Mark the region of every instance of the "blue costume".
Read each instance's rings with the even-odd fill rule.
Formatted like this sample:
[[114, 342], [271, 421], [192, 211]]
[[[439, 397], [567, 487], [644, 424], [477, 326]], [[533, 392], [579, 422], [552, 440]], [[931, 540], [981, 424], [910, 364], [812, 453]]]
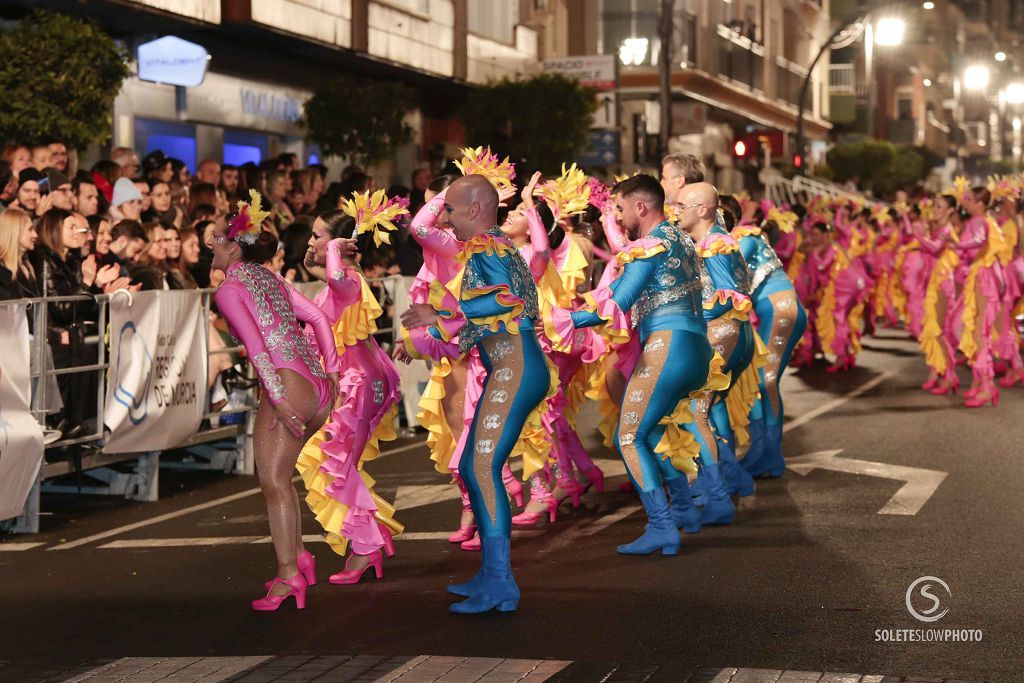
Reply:
[[782, 441], [783, 406], [779, 385], [779, 381], [791, 358], [794, 349], [806, 329], [807, 315], [780, 260], [759, 227], [739, 226], [732, 232], [739, 241], [740, 251], [750, 272], [753, 305], [758, 318], [757, 332], [769, 350], [767, 365], [759, 370], [760, 398], [752, 410], [750, 426], [751, 447], [741, 464], [752, 476], [759, 476], [765, 474], [775, 477], [783, 475], [784, 463], [781, 449]]
[[[623, 334], [628, 326], [624, 312], [632, 310], [632, 326], [638, 328], [643, 352], [625, 388], [616, 437], [616, 445], [650, 518], [645, 533], [638, 539], [617, 549], [622, 554], [648, 554], [660, 548], [664, 554], [677, 554], [681, 540], [675, 520], [679, 515], [695, 513], [686, 480], [667, 460], [658, 457], [654, 450], [666, 427], [658, 423], [673, 412], [677, 404], [706, 383], [713, 354], [706, 335], [707, 328], [701, 312], [701, 283], [698, 258], [692, 240], [664, 220], [645, 237], [632, 243], [616, 256], [625, 267], [607, 289], [595, 291], [596, 311], [575, 311], [571, 323], [578, 328], [609, 323], [613, 334]], [[663, 478], [673, 495], [671, 511], [662, 484]]]
[[701, 473], [698, 483], [703, 492], [704, 504], [701, 517], [702, 524], [730, 524], [735, 512], [729, 493], [735, 493], [742, 496], [753, 494], [753, 480], [738, 464], [735, 454], [735, 437], [730, 424], [726, 400], [730, 391], [753, 358], [755, 349], [753, 328], [749, 321], [750, 300], [750, 280], [746, 265], [739, 252], [738, 244], [721, 225], [716, 223], [698, 245], [698, 252], [702, 258], [706, 286], [702, 289], [704, 314], [708, 327], [709, 342], [725, 361], [723, 372], [729, 374], [730, 384], [717, 390], [710, 389], [694, 401], [695, 422], [687, 427], [701, 445]]
[[417, 357], [460, 356], [476, 349], [485, 370], [483, 388], [469, 431], [466, 446], [459, 463], [459, 471], [468, 489], [481, 540], [483, 556], [482, 570], [468, 583], [449, 585], [449, 591], [469, 598], [449, 608], [457, 613], [516, 610], [520, 592], [512, 576], [509, 555], [511, 510], [502, 479], [502, 469], [516, 443], [531, 412], [543, 401], [549, 389], [551, 376], [533, 326], [539, 315], [537, 291], [529, 268], [519, 252], [497, 228], [466, 241], [462, 256], [465, 265], [457, 295], [434, 284], [431, 299], [439, 313], [438, 324], [406, 334], [406, 348]]

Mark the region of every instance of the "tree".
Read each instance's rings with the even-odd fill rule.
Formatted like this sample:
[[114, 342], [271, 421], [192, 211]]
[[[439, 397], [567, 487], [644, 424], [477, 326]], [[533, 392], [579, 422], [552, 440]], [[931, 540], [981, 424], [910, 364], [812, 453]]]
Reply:
[[[511, 121], [514, 156], [526, 160], [528, 167], [548, 173], [557, 173], [562, 163], [574, 161], [587, 149], [588, 133], [597, 104], [594, 90], [580, 86], [578, 82], [558, 74], [539, 74], [527, 79], [507, 78], [473, 89], [461, 113], [461, 118], [467, 130], [468, 139], [473, 146], [491, 144], [496, 119], [506, 118]], [[517, 174], [523, 177], [523, 168]]]
[[0, 110], [0, 138], [12, 143], [35, 144], [58, 139], [73, 148], [81, 148], [93, 142], [103, 142], [110, 138], [113, 101], [129, 73], [128, 56], [111, 38], [92, 22], [59, 14], [37, 11], [0, 36], [0, 90], [4, 103]]
[[371, 164], [389, 158], [397, 146], [411, 140], [412, 130], [404, 121], [405, 114], [415, 103], [415, 91], [401, 83], [375, 81], [344, 75], [335, 78], [316, 90], [304, 107], [304, 122], [309, 140], [320, 146], [325, 154], [344, 157], [355, 163]]
[[827, 163], [837, 181], [844, 182], [854, 178], [862, 189], [869, 189], [879, 194], [887, 194], [902, 188], [908, 188], [923, 180], [932, 166], [934, 155], [926, 158], [917, 148], [896, 145], [888, 141], [868, 138], [859, 142], [835, 145], [827, 154]]

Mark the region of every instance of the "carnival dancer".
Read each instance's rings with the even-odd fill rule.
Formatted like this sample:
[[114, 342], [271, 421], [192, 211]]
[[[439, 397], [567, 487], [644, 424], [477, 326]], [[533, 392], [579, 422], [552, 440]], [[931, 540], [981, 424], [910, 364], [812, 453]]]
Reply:
[[1016, 326], [1014, 313], [1022, 297], [1021, 266], [1023, 262], [1020, 252], [1020, 219], [1019, 204], [1021, 192], [1021, 177], [990, 178], [989, 187], [996, 205], [996, 219], [1001, 231], [1003, 247], [999, 254], [999, 262], [1004, 286], [1001, 291], [998, 315], [995, 322], [996, 353], [1008, 366], [998, 385], [1004, 388], [1010, 388], [1019, 383], [1024, 384], [1024, 362], [1021, 357], [1020, 348], [1021, 341]]
[[815, 284], [820, 290], [815, 322], [817, 334], [823, 350], [836, 356], [834, 363], [827, 368], [828, 372], [848, 371], [854, 367], [864, 323], [864, 307], [874, 283], [866, 269], [864, 258], [871, 228], [859, 227], [864, 219], [862, 215], [852, 224], [856, 235], [851, 247], [854, 251], [850, 253], [843, 247], [842, 240], [834, 242], [826, 238], [829, 232], [826, 224], [819, 220], [813, 226], [826, 240], [809, 255], [808, 259], [818, 271]]
[[[277, 560], [277, 576], [270, 582], [266, 597], [252, 601], [254, 611], [274, 611], [294, 595], [298, 609], [304, 608], [308, 582], [296, 561], [303, 553], [299, 500], [290, 480], [302, 445], [323, 426], [331, 410], [340, 367], [329, 323], [323, 312], [284, 281], [260, 265], [271, 258], [277, 249], [277, 238], [262, 226], [269, 214], [261, 209], [261, 195], [251, 190], [251, 204], [239, 202], [239, 211], [226, 228], [214, 228], [212, 268], [225, 272], [225, 279], [214, 298], [232, 333], [244, 345], [264, 389], [255, 417], [253, 443], [260, 482], [266, 500], [272, 540]], [[297, 320], [311, 325], [323, 363], [299, 328]]]
[[959, 384], [955, 371], [958, 334], [962, 312], [962, 298], [958, 292], [957, 279], [961, 261], [956, 246], [958, 229], [960, 224], [957, 200], [951, 193], [936, 196], [927, 232], [918, 237], [924, 252], [928, 254], [930, 266], [923, 305], [922, 327], [919, 342], [930, 374], [921, 388], [935, 395], [944, 395], [957, 392]]
[[992, 195], [986, 187], [975, 187], [964, 195], [963, 204], [969, 215], [956, 246], [961, 262], [961, 269], [966, 268], [966, 276], [963, 281], [963, 331], [958, 349], [963, 352], [972, 371], [972, 385], [966, 394], [965, 406], [971, 408], [982, 407], [991, 400], [993, 407], [998, 407], [999, 391], [994, 382], [994, 349], [993, 334], [999, 311], [1001, 292], [1004, 286], [999, 256], [1004, 248], [1002, 232], [996, 222], [987, 212]]
[[[353, 548], [343, 571], [330, 576], [329, 583], [341, 585], [357, 583], [371, 566], [378, 579], [382, 578], [383, 549], [391, 557], [394, 553], [393, 536], [404, 529], [394, 518], [394, 507], [373, 492], [374, 480], [363, 469], [363, 464], [379, 456], [379, 440], [395, 440], [395, 416], [400, 397], [398, 373], [390, 357], [380, 349], [373, 335], [377, 331], [376, 320], [383, 312], [353, 259], [342, 256], [347, 239], [359, 234], [372, 234], [378, 244], [386, 238], [379, 231], [396, 229], [392, 221], [408, 212], [403, 206], [388, 201], [382, 189], [371, 195], [367, 192], [342, 200], [342, 209], [321, 213], [314, 222], [308, 248], [313, 273], [322, 273], [328, 285], [313, 301], [330, 319], [340, 360], [340, 405], [332, 412], [329, 422], [306, 443], [296, 465], [307, 487], [306, 503], [326, 531], [326, 540], [334, 551], [343, 557], [350, 542]], [[304, 571], [303, 560], [308, 564], [307, 581], [314, 582], [313, 558], [300, 556], [299, 565]]]
[[[740, 464], [753, 476], [781, 477], [785, 469], [782, 451], [783, 402], [778, 384], [807, 325], [807, 316], [794, 287], [761, 227], [740, 224], [731, 232], [739, 242], [739, 247], [750, 274], [751, 299], [757, 318], [757, 333], [769, 350], [766, 366], [758, 370], [760, 395], [752, 411], [749, 427], [751, 447]], [[789, 235], [795, 228], [797, 215], [781, 210], [769, 202], [762, 204], [765, 226]]]
[[[572, 312], [569, 322], [577, 328], [606, 324], [613, 342], [627, 339], [631, 325], [638, 327], [642, 351], [626, 385], [615, 442], [649, 518], [646, 531], [637, 539], [616, 549], [623, 554], [648, 554], [660, 550], [664, 554], [677, 554], [681, 541], [675, 518], [692, 513], [693, 503], [685, 477], [654, 451], [665, 430], [662, 419], [672, 414], [679, 403], [706, 384], [713, 354], [707, 339], [707, 328], [701, 313], [699, 262], [693, 242], [668, 222], [664, 214], [665, 194], [659, 182], [648, 175], [636, 175], [617, 184], [612, 190], [619, 222], [633, 240], [617, 257], [622, 266], [621, 274], [607, 287], [594, 291], [595, 310]], [[556, 321], [562, 339], [572, 334], [564, 321]], [[662, 485], [663, 478], [671, 491], [673, 511]], [[632, 310], [632, 322], [625, 315]]]
[[435, 289], [438, 308], [418, 303], [403, 315], [405, 350], [410, 355], [435, 358], [466, 354], [475, 349], [484, 368], [484, 383], [460, 462], [460, 475], [467, 486], [482, 545], [482, 570], [468, 583], [449, 586], [449, 591], [469, 598], [449, 607], [455, 613], [516, 610], [520, 593], [512, 575], [509, 552], [511, 512], [502, 479], [502, 470], [532, 412], [543, 402], [551, 385], [551, 376], [534, 328], [540, 314], [536, 289], [529, 267], [513, 244], [497, 228], [498, 193], [484, 176], [469, 175], [455, 181], [446, 194], [442, 219], [465, 245], [461, 258], [465, 267], [455, 293]]
[[912, 206], [902, 218], [904, 227], [902, 243], [897, 251], [893, 266], [893, 276], [890, 281], [890, 296], [897, 306], [903, 309], [906, 327], [915, 339], [920, 339], [924, 323], [925, 300], [929, 276], [935, 260], [921, 244], [921, 237], [927, 234], [929, 228], [925, 213], [931, 213], [933, 207], [930, 200], [924, 200], [918, 204]]

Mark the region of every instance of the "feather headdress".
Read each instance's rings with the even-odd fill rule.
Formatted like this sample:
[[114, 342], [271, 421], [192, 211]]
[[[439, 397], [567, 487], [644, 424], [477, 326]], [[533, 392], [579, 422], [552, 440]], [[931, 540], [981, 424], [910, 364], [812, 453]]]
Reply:
[[400, 202], [388, 199], [384, 189], [379, 189], [371, 195], [369, 191], [354, 193], [351, 199], [342, 199], [339, 208], [346, 214], [354, 218], [356, 225], [355, 234], [372, 233], [376, 246], [383, 244], [390, 244], [390, 237], [387, 232], [398, 229], [393, 221], [399, 217], [408, 214], [408, 210]]
[[489, 147], [468, 148], [468, 147], [461, 150], [463, 156], [460, 160], [455, 162], [456, 167], [461, 171], [464, 176], [473, 175], [482, 175], [497, 189], [512, 188], [516, 176], [514, 166], [507, 158], [500, 160], [497, 155], [492, 153]]
[[987, 186], [994, 200], [1010, 199], [1015, 200], [1019, 199], [1021, 192], [1021, 176], [989, 176]]
[[603, 211], [610, 200], [610, 188], [601, 181], [594, 177], [590, 177], [588, 181], [590, 192], [588, 200], [590, 205], [598, 209]]
[[262, 210], [262, 198], [258, 191], [250, 189], [250, 203], [241, 200], [237, 202], [238, 212], [228, 223], [227, 238], [250, 245], [254, 244], [262, 231], [262, 225], [265, 219], [270, 216], [271, 212]]
[[562, 173], [558, 178], [546, 181], [539, 189], [537, 193], [550, 207], [556, 222], [561, 218], [582, 213], [586, 210], [589, 203], [591, 189], [588, 183], [586, 175], [573, 163], [568, 169], [562, 164]]

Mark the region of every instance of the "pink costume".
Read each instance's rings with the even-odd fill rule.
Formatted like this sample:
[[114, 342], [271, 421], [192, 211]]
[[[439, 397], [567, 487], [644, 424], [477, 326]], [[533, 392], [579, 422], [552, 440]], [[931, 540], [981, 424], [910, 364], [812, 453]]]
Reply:
[[[318, 411], [327, 405], [333, 395], [326, 372], [339, 372], [340, 366], [330, 326], [324, 313], [313, 303], [290, 287], [284, 279], [255, 263], [237, 262], [225, 271], [226, 278], [214, 296], [218, 309], [227, 322], [232, 335], [244, 345], [263, 386], [267, 400], [275, 406], [285, 399], [285, 387], [277, 371], [287, 370], [297, 373], [312, 385], [319, 398]], [[306, 336], [302, 335], [297, 321], [307, 322], [313, 329], [313, 338], [324, 360], [323, 367]]]
[[918, 227], [909, 227], [909, 219], [903, 218], [908, 224], [904, 237], [904, 242], [897, 254], [894, 265], [899, 283], [906, 295], [906, 324], [913, 337], [919, 339], [922, 333], [925, 311], [925, 300], [930, 276], [936, 257], [922, 246], [922, 238], [927, 224], [920, 220]]
[[317, 295], [315, 302], [333, 323], [333, 343], [340, 355], [339, 388], [342, 404], [331, 413], [328, 423], [304, 447], [297, 464], [308, 489], [307, 503], [327, 533], [327, 541], [338, 554], [344, 555], [347, 542], [351, 541], [355, 554], [368, 555], [385, 546], [384, 526], [389, 534], [401, 532], [403, 526], [393, 519], [394, 508], [372, 492], [373, 479], [362, 471], [362, 462], [378, 457], [378, 438], [394, 438], [394, 409], [400, 399], [398, 374], [391, 359], [380, 349], [372, 335], [376, 329], [375, 320], [382, 312], [358, 269], [344, 262], [335, 243], [328, 244], [326, 270], [328, 286]]
[[[1020, 351], [1020, 338], [1017, 332], [1014, 312], [1022, 298], [1022, 286], [1020, 277], [1022, 261], [1020, 253], [1018, 216], [1012, 216], [1003, 221], [1000, 227], [1003, 239], [1003, 246], [999, 254], [999, 263], [1003, 277], [1003, 287], [996, 327], [996, 344], [995, 351], [1000, 358], [1009, 363], [1011, 368], [1019, 374], [1024, 367]], [[1013, 386], [1006, 382], [1003, 386]]]
[[960, 258], [960, 265], [956, 272], [958, 284], [962, 283], [963, 301], [962, 315], [963, 329], [959, 347], [966, 357], [976, 383], [988, 386], [994, 378], [994, 348], [992, 336], [999, 310], [999, 304], [1003, 287], [1001, 266], [998, 260], [998, 254], [1002, 246], [1001, 234], [994, 220], [986, 216], [973, 216], [966, 223], [955, 248]]

